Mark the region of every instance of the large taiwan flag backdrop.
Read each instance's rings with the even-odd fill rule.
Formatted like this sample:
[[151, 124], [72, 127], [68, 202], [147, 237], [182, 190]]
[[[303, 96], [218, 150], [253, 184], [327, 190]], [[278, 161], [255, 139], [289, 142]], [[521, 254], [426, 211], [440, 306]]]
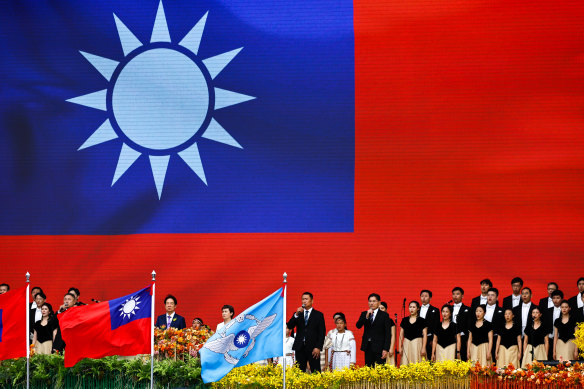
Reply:
[[27, 357], [28, 335], [26, 325], [26, 313], [28, 308], [26, 303], [27, 287], [23, 287], [0, 295], [0, 360], [23, 357]]
[[152, 287], [148, 287], [129, 295], [97, 304], [74, 307], [59, 315], [59, 322], [63, 339], [66, 343], [65, 362], [65, 367], [71, 367], [84, 358], [99, 358], [112, 355], [129, 356], [140, 354], [148, 354], [151, 350], [151, 329], [153, 325], [151, 318]]
[[[32, 278], [45, 289], [53, 306], [71, 284], [82, 290], [81, 301], [106, 300], [138, 288], [156, 268], [158, 296], [173, 293], [178, 299], [177, 312], [187, 318], [200, 317], [213, 328], [220, 319], [220, 306], [231, 303], [238, 312], [254, 303], [254, 298], [279, 284], [284, 270], [289, 274], [288, 311], [296, 310], [302, 291], [314, 292], [316, 309], [323, 311], [331, 329], [333, 312], [344, 311], [351, 331], [371, 292], [379, 292], [392, 314], [401, 311], [402, 298], [417, 299], [422, 288], [433, 290], [435, 307], [448, 301], [454, 284], [466, 289], [465, 302], [479, 294], [479, 281], [488, 276], [506, 297], [512, 276], [522, 276], [537, 301], [546, 294], [546, 282], [555, 281], [568, 297], [576, 294], [576, 281], [584, 264], [584, 47], [582, 36], [583, 1], [360, 1], [164, 1], [149, 1], [63, 2], [57, 4], [28, 1], [7, 1], [0, 16], [0, 71], [5, 75], [0, 93], [0, 175], [1, 183], [0, 256], [11, 263], [0, 281], [16, 283], [31, 265], [42, 270]], [[196, 101], [208, 109], [187, 113], [179, 103]], [[162, 297], [155, 306], [162, 311]]]

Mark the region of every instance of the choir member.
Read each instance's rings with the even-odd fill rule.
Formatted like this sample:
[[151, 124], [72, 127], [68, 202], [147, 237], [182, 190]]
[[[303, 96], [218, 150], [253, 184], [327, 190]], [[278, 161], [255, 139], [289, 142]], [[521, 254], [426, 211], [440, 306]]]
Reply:
[[454, 287], [452, 290], [453, 312], [453, 321], [456, 325], [458, 334], [461, 336], [461, 344], [460, 348], [457, 352], [457, 359], [466, 361], [467, 359], [468, 329], [470, 322], [474, 320], [470, 307], [466, 306], [462, 301], [464, 296], [464, 290], [460, 287]]
[[411, 301], [409, 304], [409, 316], [402, 319], [400, 326], [401, 327], [399, 345], [399, 352], [401, 355], [401, 365], [405, 365], [419, 362], [428, 355], [426, 353], [427, 331], [427, 325], [424, 319], [419, 317], [420, 305], [417, 301]]
[[571, 309], [567, 300], [561, 302], [561, 315], [554, 323], [554, 342], [553, 346], [554, 350], [553, 354], [555, 360], [561, 360], [565, 361], [573, 359], [578, 359], [578, 350], [574, 342], [575, 339], [576, 323], [575, 319], [570, 314]]
[[467, 359], [480, 363], [481, 366], [486, 366], [492, 362], [493, 333], [492, 324], [485, 319], [486, 305], [480, 305], [475, 308], [476, 322], [469, 327], [468, 352]]
[[503, 309], [512, 308], [510, 309], [517, 307], [521, 302], [521, 290], [524, 284], [523, 280], [519, 277], [514, 277], [511, 281], [512, 294], [508, 296], [503, 299]]
[[457, 331], [456, 324], [452, 320], [453, 307], [449, 305], [444, 305], [442, 308], [442, 313], [443, 321], [436, 327], [432, 347], [432, 361], [454, 360], [460, 352], [461, 338], [460, 334]]
[[521, 292], [522, 303], [513, 309], [514, 318], [516, 323], [521, 327], [523, 337], [525, 334], [525, 328], [532, 326], [532, 312], [536, 305], [531, 301], [532, 293], [530, 287], [524, 287]]
[[432, 292], [429, 290], [422, 290], [420, 293], [420, 300], [421, 304], [420, 311], [420, 317], [424, 319], [428, 328], [427, 332], [426, 353], [428, 357], [432, 355], [433, 339], [436, 329], [440, 323], [440, 313], [438, 309], [430, 304], [432, 296]]
[[480, 305], [486, 305], [487, 303], [487, 293], [489, 289], [493, 287], [493, 285], [490, 279], [483, 279], [480, 283], [481, 294], [478, 296], [472, 299], [471, 306], [471, 311], [475, 311], [476, 307]]
[[584, 277], [580, 277], [577, 282], [578, 292], [578, 294], [574, 296], [569, 299], [569, 303], [572, 310], [575, 311], [578, 309], [582, 309], [584, 306], [584, 299], [581, 297], [584, 296]]
[[546, 309], [539, 307], [543, 314], [543, 321], [549, 334], [548, 336], [549, 338], [550, 346], [548, 350], [548, 360], [554, 360], [553, 353], [553, 348], [555, 333], [554, 328], [554, 324], [556, 320], [561, 316], [561, 303], [564, 299], [564, 295], [562, 291], [558, 290], [552, 291], [552, 300], [553, 306]]
[[518, 325], [514, 321], [513, 312], [511, 308], [507, 308], [504, 313], [505, 323], [499, 330], [499, 335], [496, 342], [496, 365], [500, 368], [504, 368], [510, 364], [517, 368], [520, 366], [519, 362], [521, 358], [522, 345], [521, 340], [521, 331]]
[[543, 361], [547, 360], [547, 357], [549, 345], [549, 340], [547, 331], [541, 319], [542, 315], [539, 307], [534, 307], [532, 310], [532, 318], [531, 325], [526, 328], [523, 340], [523, 358], [521, 367], [524, 368], [535, 360], [539, 361]]
[[543, 314], [545, 315], [546, 310], [553, 307], [554, 305], [552, 299], [552, 293], [557, 290], [558, 290], [558, 284], [554, 282], [549, 282], [547, 285], [547, 296], [541, 299], [540, 300], [538, 305]]

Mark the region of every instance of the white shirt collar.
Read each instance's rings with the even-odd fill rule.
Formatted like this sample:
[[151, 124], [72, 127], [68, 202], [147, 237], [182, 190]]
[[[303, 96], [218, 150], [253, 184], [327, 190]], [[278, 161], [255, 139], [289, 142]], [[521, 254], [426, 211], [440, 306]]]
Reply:
[[453, 307], [457, 308], [456, 307], [460, 308], [462, 306], [462, 302], [458, 303], [453, 304]]
[[496, 308], [496, 304], [491, 305], [487, 304], [486, 307], [487, 309], [494, 310]]
[[175, 313], [174, 311], [173, 313], [169, 315], [167, 312], [166, 315], [167, 320], [170, 315], [171, 319], [171, 321], [174, 317]]
[[531, 306], [531, 302], [527, 303], [527, 304], [523, 302], [522, 303], [522, 308], [525, 309], [530, 307]]

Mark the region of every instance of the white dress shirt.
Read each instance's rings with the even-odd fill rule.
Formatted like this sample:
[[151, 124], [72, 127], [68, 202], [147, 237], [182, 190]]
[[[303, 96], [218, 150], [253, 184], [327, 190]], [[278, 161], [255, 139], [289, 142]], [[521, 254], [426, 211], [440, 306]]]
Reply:
[[514, 308], [520, 304], [521, 302], [521, 296], [520, 294], [518, 295], [512, 295], [512, 308]]
[[492, 322], [494, 313], [496, 308], [496, 304], [490, 305], [487, 304], [486, 307], [485, 320]]
[[457, 317], [459, 313], [460, 309], [462, 305], [462, 303], [457, 303], [459, 304], [453, 304], [453, 322], [456, 323], [457, 323]]
[[481, 294], [480, 299], [480, 305], [486, 305], [487, 303], [487, 296], [482, 296]]
[[553, 323], [555, 323], [556, 319], [558, 319], [560, 317], [561, 313], [561, 307], [555, 307], [554, 305], [552, 325], [552, 330], [550, 334], [549, 333], [549, 338], [554, 338], [554, 330]]
[[554, 307], [553, 301], [551, 297], [548, 297], [548, 299], [547, 308], [551, 308]]
[[420, 317], [424, 318], [425, 319], [429, 308], [429, 304], [426, 304], [421, 306], [420, 313], [419, 312]]
[[34, 321], [35, 323], [40, 320], [42, 319], [42, 313], [41, 309], [37, 307], [35, 310], [35, 317]]
[[522, 335], [525, 335], [525, 330], [527, 323], [529, 315], [531, 304], [531, 302], [526, 304], [524, 303], [522, 303]]
[[577, 300], [577, 307], [579, 308], [583, 308], [584, 306], [584, 304], [582, 300], [582, 294], [579, 294], [576, 300]]

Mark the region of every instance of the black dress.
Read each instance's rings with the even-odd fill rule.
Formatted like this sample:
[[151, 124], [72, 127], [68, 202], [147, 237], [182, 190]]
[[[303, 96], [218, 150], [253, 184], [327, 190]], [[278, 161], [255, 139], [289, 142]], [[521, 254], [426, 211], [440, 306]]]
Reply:
[[400, 326], [403, 329], [405, 338], [411, 341], [417, 338], [423, 338], [423, 328], [427, 328], [427, 324], [424, 318], [418, 317], [414, 323], [410, 323], [409, 316], [402, 319]]
[[479, 346], [479, 345], [484, 343], [488, 343], [489, 339], [488, 338], [488, 333], [493, 330], [491, 323], [484, 319], [482, 327], [476, 327], [476, 323], [470, 326], [469, 330], [472, 334], [472, 342], [475, 346]]
[[436, 335], [438, 340], [438, 344], [443, 348], [446, 348], [451, 345], [457, 343], [457, 338], [456, 323], [450, 322], [448, 327], [444, 330], [442, 323], [439, 324], [436, 329]]
[[571, 340], [575, 339], [575, 335], [574, 330], [576, 326], [576, 323], [572, 315], [566, 323], [562, 323], [562, 318], [560, 317], [554, 321], [554, 327], [558, 329], [558, 339], [566, 343]]
[[517, 337], [521, 335], [521, 330], [518, 325], [514, 324], [511, 328], [506, 328], [506, 326], [502, 326], [499, 332], [499, 335], [501, 339], [500, 346], [507, 348], [507, 349], [515, 345], [516, 346], [518, 345], [517, 341]]

